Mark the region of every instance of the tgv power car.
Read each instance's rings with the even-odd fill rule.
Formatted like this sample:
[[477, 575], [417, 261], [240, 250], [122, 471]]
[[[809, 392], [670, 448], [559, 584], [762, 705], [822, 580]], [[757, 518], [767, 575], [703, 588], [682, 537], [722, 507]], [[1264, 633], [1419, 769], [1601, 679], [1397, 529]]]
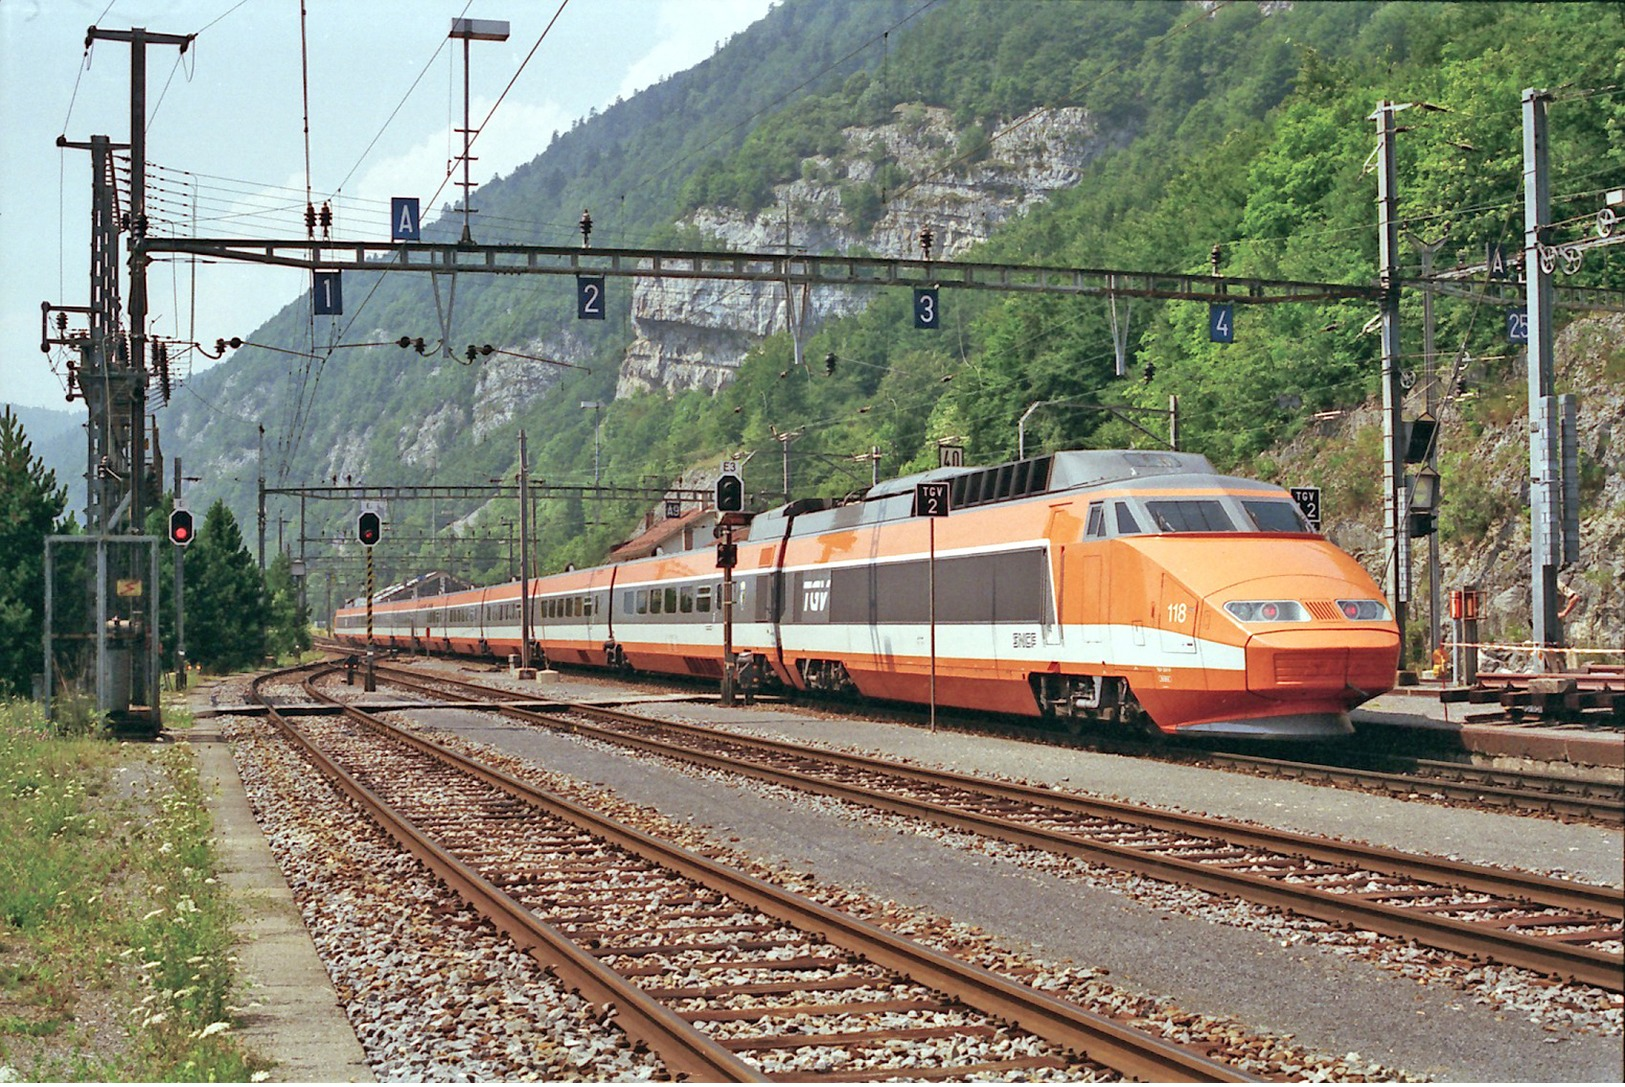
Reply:
[[[983, 468], [946, 468], [880, 484], [853, 501], [801, 500], [755, 516], [739, 535], [733, 582], [733, 645], [765, 662], [770, 680], [784, 687], [923, 703], [930, 697], [933, 634], [938, 705], [1047, 717], [1142, 722], [1166, 733], [1284, 737], [1328, 736], [1349, 732], [1348, 710], [1395, 685], [1399, 632], [1378, 589], [1357, 562], [1309, 528], [1290, 496], [1277, 486], [1218, 474], [1202, 456], [1169, 452], [1071, 451]], [[529, 586], [534, 641], [552, 661], [696, 676], [722, 675], [722, 584], [715, 547], [707, 547], [536, 579]], [[513, 584], [375, 607], [375, 636], [381, 644], [473, 654], [505, 654], [519, 650], [521, 586]], [[952, 513], [932, 523], [913, 512], [919, 482], [947, 482]], [[348, 641], [365, 641], [363, 607], [340, 611], [337, 632]]]

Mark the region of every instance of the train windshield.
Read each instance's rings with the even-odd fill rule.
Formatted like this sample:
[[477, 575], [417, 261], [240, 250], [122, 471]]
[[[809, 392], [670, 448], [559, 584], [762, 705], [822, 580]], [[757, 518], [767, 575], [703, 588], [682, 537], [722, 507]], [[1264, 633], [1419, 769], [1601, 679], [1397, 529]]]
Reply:
[[1193, 532], [1234, 532], [1238, 530], [1218, 499], [1192, 499], [1148, 500], [1147, 508], [1158, 531], [1166, 533]]
[[1261, 532], [1308, 533], [1312, 531], [1296, 503], [1282, 500], [1242, 500], [1243, 507]]

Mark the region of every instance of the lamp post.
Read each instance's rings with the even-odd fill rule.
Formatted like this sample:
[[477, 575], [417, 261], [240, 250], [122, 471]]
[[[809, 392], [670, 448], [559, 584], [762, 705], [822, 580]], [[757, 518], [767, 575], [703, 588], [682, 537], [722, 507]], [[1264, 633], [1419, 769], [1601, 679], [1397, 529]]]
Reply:
[[449, 38], [463, 40], [464, 94], [463, 145], [463, 225], [461, 243], [472, 244], [470, 221], [470, 194], [472, 186], [470, 175], [470, 149], [473, 133], [469, 114], [470, 80], [469, 74], [470, 42], [476, 40], [501, 42], [509, 39], [509, 25], [506, 21], [482, 19], [453, 18]]

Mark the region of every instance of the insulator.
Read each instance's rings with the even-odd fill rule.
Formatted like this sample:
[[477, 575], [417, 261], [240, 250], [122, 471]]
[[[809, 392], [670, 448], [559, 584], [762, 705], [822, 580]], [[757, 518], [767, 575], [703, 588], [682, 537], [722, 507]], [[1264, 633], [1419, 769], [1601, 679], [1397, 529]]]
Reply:
[[395, 341], [397, 346], [402, 349], [406, 349], [412, 345], [412, 339], [404, 335]]
[[838, 361], [835, 353], [831, 352], [825, 356], [824, 364], [827, 375], [832, 376], [836, 373]]
[[1153, 379], [1155, 375], [1155, 366], [1154, 362], [1148, 361], [1145, 365], [1143, 371], [1143, 379], [1145, 383], [1149, 384]]
[[579, 228], [582, 236], [584, 248], [590, 244], [590, 237], [593, 227], [593, 221], [588, 210], [584, 210], [579, 221]]

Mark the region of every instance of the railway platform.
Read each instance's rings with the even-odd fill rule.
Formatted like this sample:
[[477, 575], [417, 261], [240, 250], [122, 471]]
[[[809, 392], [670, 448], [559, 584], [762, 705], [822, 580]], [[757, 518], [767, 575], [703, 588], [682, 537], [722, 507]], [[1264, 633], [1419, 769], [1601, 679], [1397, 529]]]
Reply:
[[1419, 747], [1442, 754], [1467, 754], [1486, 759], [1514, 759], [1625, 771], [1625, 729], [1604, 724], [1566, 724], [1527, 719], [1518, 723], [1494, 723], [1470, 720], [1475, 715], [1469, 705], [1442, 701], [1440, 687], [1431, 683], [1400, 687], [1363, 705], [1350, 715], [1360, 736], [1404, 746], [1407, 750]]
[[248, 983], [244, 997], [247, 1007], [235, 1032], [248, 1045], [275, 1063], [271, 1079], [284, 1082], [370, 1082], [374, 1079], [286, 881], [253, 814], [227, 742], [211, 720], [220, 684], [203, 684], [189, 688], [186, 702], [200, 724], [170, 733], [176, 741], [192, 747], [211, 812], [222, 877], [240, 914], [237, 932], [239, 966]]

